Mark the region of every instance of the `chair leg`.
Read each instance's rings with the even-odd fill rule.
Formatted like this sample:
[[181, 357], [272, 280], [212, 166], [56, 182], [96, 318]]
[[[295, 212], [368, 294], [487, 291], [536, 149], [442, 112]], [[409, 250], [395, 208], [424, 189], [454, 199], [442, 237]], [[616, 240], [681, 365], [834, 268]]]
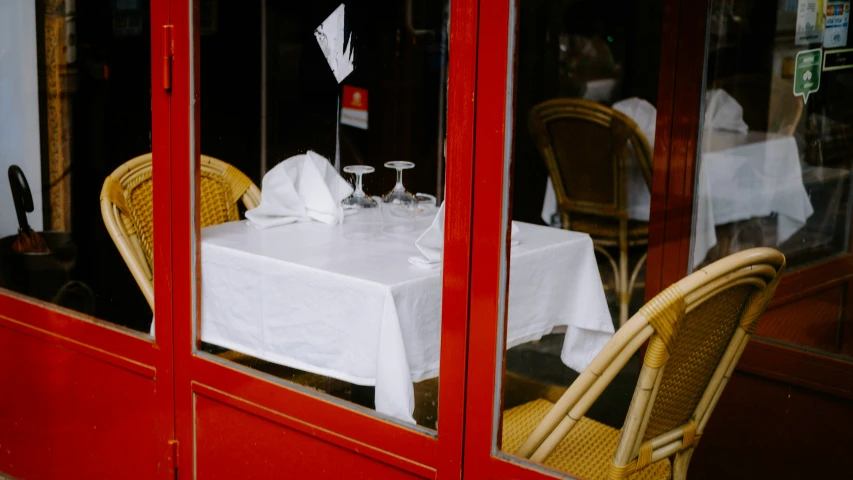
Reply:
[[628, 321], [628, 313], [631, 296], [631, 291], [629, 288], [629, 281], [628, 277], [629, 273], [628, 252], [627, 225], [627, 220], [620, 220], [619, 260], [618, 296], [620, 305], [620, 314], [619, 327], [623, 326]]
[[642, 255], [642, 257], [638, 261], [634, 268], [633, 268], [629, 283], [628, 284], [628, 288], [629, 292], [633, 293], [638, 275], [641, 269], [645, 263], [647, 259], [647, 252]]
[[691, 457], [694, 451], [694, 448], [690, 448], [681, 452], [677, 453], [673, 462], [672, 476], [673, 480], [686, 480], [687, 471]]

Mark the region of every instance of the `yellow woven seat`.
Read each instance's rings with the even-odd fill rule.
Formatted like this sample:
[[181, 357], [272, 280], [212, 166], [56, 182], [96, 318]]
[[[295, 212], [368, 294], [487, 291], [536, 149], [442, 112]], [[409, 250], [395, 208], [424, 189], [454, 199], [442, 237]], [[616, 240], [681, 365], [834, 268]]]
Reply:
[[[619, 439], [620, 431], [583, 416], [581, 419], [547, 459], [545, 465], [587, 480], [603, 480], [607, 478], [608, 469]], [[525, 440], [554, 404], [544, 399], [539, 399], [508, 410], [504, 412], [503, 449], [513, 453]], [[626, 478], [633, 480], [654, 480], [671, 478], [671, 465], [669, 459], [665, 458]]]
[[[587, 479], [685, 479], [688, 465], [713, 410], [766, 306], [772, 297], [785, 265], [784, 255], [770, 248], [755, 248], [726, 257], [692, 274], [664, 290], [640, 309], [607, 343], [589, 365], [555, 403], [539, 399], [505, 411], [503, 419], [502, 451]], [[589, 408], [641, 347], [648, 342], [648, 346], [629, 410], [620, 431], [585, 417]]]

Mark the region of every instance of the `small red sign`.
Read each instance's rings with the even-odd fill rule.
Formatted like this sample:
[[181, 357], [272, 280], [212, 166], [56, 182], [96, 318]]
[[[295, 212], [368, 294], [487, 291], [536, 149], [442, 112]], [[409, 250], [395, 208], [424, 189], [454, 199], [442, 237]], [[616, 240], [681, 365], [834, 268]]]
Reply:
[[343, 97], [340, 124], [347, 125], [366, 130], [368, 127], [368, 93], [367, 89], [359, 88], [343, 85]]
[[353, 87], [345, 85], [343, 88], [343, 108], [350, 108], [356, 110], [362, 110], [367, 111], [368, 105], [368, 91], [365, 89]]

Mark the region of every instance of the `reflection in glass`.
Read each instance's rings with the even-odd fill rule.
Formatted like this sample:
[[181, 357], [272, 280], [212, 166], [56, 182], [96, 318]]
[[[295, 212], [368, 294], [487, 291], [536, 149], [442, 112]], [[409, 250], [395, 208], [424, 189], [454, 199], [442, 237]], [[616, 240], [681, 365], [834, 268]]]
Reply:
[[[697, 157], [691, 266], [694, 270], [733, 253], [760, 245], [779, 249], [786, 257], [789, 271], [813, 266], [817, 268], [850, 251], [850, 222], [853, 205], [850, 176], [853, 158], [853, 69], [820, 68], [825, 57], [850, 46], [850, 36], [844, 41], [831, 27], [817, 31], [800, 30], [797, 2], [782, 2], [770, 7], [755, 1], [733, 2], [713, 1], [707, 61], [705, 103], [706, 112], [701, 133], [701, 150]], [[844, 336], [841, 294], [827, 290], [808, 298], [770, 311], [755, 334], [802, 348], [850, 357], [850, 335]], [[841, 7], [830, 6], [815, 13], [827, 27], [842, 19]], [[807, 93], [802, 87], [810, 75], [820, 87]], [[811, 68], [797, 59], [817, 60], [817, 68]]]
[[[98, 197], [111, 173], [122, 164], [151, 151], [150, 16], [148, 2], [136, 2], [136, 6], [117, 11], [104, 2], [77, 2], [76, 15], [67, 17], [63, 2], [1, 2], [0, 7], [0, 29], [3, 33], [0, 60], [0, 71], [5, 72], [0, 87], [0, 162], [3, 174], [0, 184], [0, 204], [7, 208], [0, 218], [0, 287], [135, 330], [148, 332], [152, 319], [153, 292], [143, 292], [111, 238], [104, 216], [99, 215]], [[34, 243], [17, 250], [14, 245], [24, 219], [32, 229], [31, 239], [44, 238], [46, 250]], [[120, 204], [127, 208], [136, 198]], [[10, 168], [16, 173], [7, 181]], [[150, 257], [143, 268], [150, 270]], [[123, 192], [115, 191], [115, 197], [123, 196]]]
[[707, 69], [706, 114], [703, 125], [701, 154], [698, 159], [692, 268], [697, 268], [737, 251], [756, 246], [771, 246], [785, 253], [789, 270], [830, 258], [847, 250], [849, 233], [851, 145], [849, 133], [853, 127], [853, 87], [848, 70], [822, 72], [819, 89], [806, 99], [795, 92], [797, 52], [821, 48], [823, 41], [796, 32], [797, 9], [782, 2], [768, 17], [766, 7], [750, 1], [732, 5], [727, 2], [713, 2], [712, 14], [716, 27], [711, 29]]
[[[216, 26], [200, 34], [201, 151], [221, 159], [262, 187], [259, 206], [238, 211], [240, 220], [202, 226], [199, 338], [203, 352], [278, 377], [403, 423], [436, 428], [441, 322], [441, 258], [414, 265], [409, 258], [424, 255], [417, 244], [434, 221], [443, 185], [448, 2], [386, 1], [379, 9], [374, 1], [267, 2], [248, 4], [219, 3]], [[379, 195], [391, 191], [396, 203], [379, 202]], [[257, 37], [258, 25], [266, 25], [264, 39]], [[344, 31], [334, 36], [329, 31], [342, 23]], [[354, 188], [345, 179], [346, 174], [355, 174]], [[411, 169], [402, 184], [402, 168]]]
[[[508, 412], [544, 413], [540, 407], [557, 402], [618, 328], [642, 304], [643, 298], [655, 130], [662, 1], [616, 2], [623, 15], [612, 15], [590, 2], [539, 2], [519, 1], [516, 59], [515, 118], [510, 120], [514, 159], [511, 170], [512, 224], [510, 228], [505, 353], [495, 404], [502, 409], [498, 421], [504, 436], [493, 439], [498, 450], [512, 455], [521, 444], [515, 441], [520, 427], [532, 427], [533, 417], [507, 419]], [[610, 383], [584, 415], [594, 424], [616, 431], [622, 427], [636, 385], [641, 362], [638, 355], [628, 355]], [[566, 465], [551, 465], [560, 471], [582, 474]]]

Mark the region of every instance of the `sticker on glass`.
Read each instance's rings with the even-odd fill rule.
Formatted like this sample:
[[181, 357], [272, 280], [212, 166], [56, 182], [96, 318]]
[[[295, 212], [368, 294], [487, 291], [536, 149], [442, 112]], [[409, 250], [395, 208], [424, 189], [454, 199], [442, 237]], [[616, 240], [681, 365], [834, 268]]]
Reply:
[[822, 49], [816, 49], [808, 50], [798, 52], [795, 61], [795, 70], [793, 88], [794, 96], [802, 96], [805, 104], [809, 95], [818, 91], [820, 86], [821, 66], [821, 55]]
[[825, 27], [824, 34], [824, 42], [823, 44], [825, 48], [834, 48], [845, 47], [847, 44], [848, 28], [850, 15], [850, 1], [831, 1], [827, 3], [825, 11], [825, 18], [824, 23]]
[[823, 39], [822, 10], [821, 6], [824, 0], [799, 0], [797, 12], [795, 44], [800, 45], [806, 45], [819, 42]]

